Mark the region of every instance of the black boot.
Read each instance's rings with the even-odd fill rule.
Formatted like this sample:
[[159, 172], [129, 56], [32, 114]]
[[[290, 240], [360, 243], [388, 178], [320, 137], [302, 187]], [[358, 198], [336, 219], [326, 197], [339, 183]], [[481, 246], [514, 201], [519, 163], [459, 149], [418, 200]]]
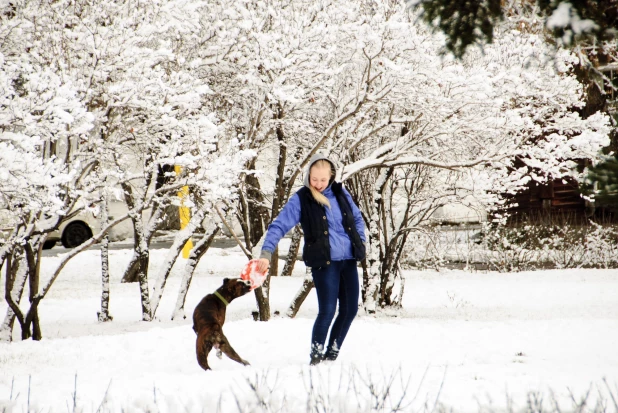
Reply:
[[318, 344], [313, 344], [311, 348], [310, 359], [310, 365], [312, 366], [316, 365], [320, 363], [324, 360], [324, 354], [322, 353], [323, 349], [323, 346]]
[[310, 365], [313, 366], [314, 366], [320, 363], [324, 360], [324, 356], [321, 354], [311, 354], [310, 359]]
[[335, 349], [331, 348], [329, 348], [324, 355], [323, 358], [324, 361], [334, 361], [337, 359], [339, 351]]

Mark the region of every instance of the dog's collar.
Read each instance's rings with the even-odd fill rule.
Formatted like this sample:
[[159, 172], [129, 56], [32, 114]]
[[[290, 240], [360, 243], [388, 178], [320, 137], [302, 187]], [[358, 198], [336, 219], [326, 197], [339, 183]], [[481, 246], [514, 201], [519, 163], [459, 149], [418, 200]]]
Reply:
[[214, 294], [216, 296], [223, 302], [225, 306], [229, 305], [229, 302], [217, 291], [215, 291]]

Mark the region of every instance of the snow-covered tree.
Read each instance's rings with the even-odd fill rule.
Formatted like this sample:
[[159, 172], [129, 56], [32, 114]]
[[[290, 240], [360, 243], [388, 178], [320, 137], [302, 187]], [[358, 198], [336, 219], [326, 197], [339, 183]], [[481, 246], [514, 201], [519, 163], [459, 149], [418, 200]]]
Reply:
[[88, 132], [92, 127], [92, 117], [81, 103], [71, 82], [60, 77], [43, 59], [27, 50], [28, 41], [32, 40], [33, 29], [27, 22], [17, 19], [1, 21], [0, 28], [4, 40], [0, 48], [0, 205], [10, 217], [12, 228], [0, 250], [0, 267], [7, 261], [7, 298], [9, 309], [0, 330], [3, 339], [10, 340], [13, 321], [16, 316], [22, 328], [22, 338], [41, 338], [36, 303], [24, 314], [19, 305], [25, 282], [29, 282], [30, 302], [35, 303], [39, 287], [39, 266], [42, 248], [47, 236], [70, 214], [74, 214], [89, 204], [88, 195], [91, 189], [86, 179], [94, 166], [94, 160], [76, 156], [76, 142], [87, 139]]
[[[306, 145], [320, 139], [329, 120], [324, 118], [322, 106], [330, 94], [329, 79], [337, 75], [335, 56], [340, 50], [337, 44], [345, 29], [333, 16], [339, 16], [347, 24], [352, 24], [356, 18], [354, 13], [347, 19], [347, 5], [329, 1], [304, 1], [264, 3], [220, 1], [211, 4], [213, 35], [219, 40], [212, 44], [220, 51], [217, 55], [217, 63], [206, 68], [213, 93], [210, 105], [222, 121], [221, 133], [231, 138], [238, 138], [244, 148], [255, 150], [261, 155], [248, 161], [235, 210], [243, 232], [246, 250], [253, 250], [263, 235], [268, 224], [277, 214], [292, 193], [303, 165], [308, 159], [312, 151]], [[261, 320], [269, 319], [268, 297], [269, 280], [256, 293]], [[261, 168], [262, 164], [275, 173], [261, 180], [250, 171]], [[277, 274], [276, 255], [270, 273]], [[325, 133], [331, 135], [336, 128], [332, 127]]]
[[[143, 319], [151, 319], [148, 277], [148, 245], [167, 206], [178, 202], [178, 190], [186, 185], [194, 189], [206, 211], [217, 198], [230, 198], [225, 189], [233, 186], [239, 173], [236, 169], [245, 161], [244, 153], [232, 140], [220, 141], [217, 137], [217, 120], [205, 106], [205, 96], [210, 92], [205, 80], [200, 74], [201, 65], [210, 63], [199, 55], [200, 45], [209, 40], [211, 28], [201, 25], [199, 10], [207, 3], [176, 1], [136, 4], [129, 2], [98, 3], [67, 1], [26, 1], [5, 6], [8, 19], [3, 20], [4, 47], [13, 64], [33, 65], [32, 78], [4, 76], [13, 89], [38, 87], [37, 93], [27, 99], [54, 100], [49, 111], [37, 101], [27, 107], [37, 118], [27, 119], [26, 127], [32, 129], [39, 123], [44, 132], [18, 130], [35, 140], [42, 135], [41, 145], [46, 154], [38, 153], [32, 156], [51, 165], [39, 169], [47, 181], [57, 181], [63, 204], [52, 212], [59, 217], [76, 212], [75, 201], [92, 208], [106, 195], [126, 200], [135, 235], [135, 259], [140, 284]], [[62, 158], [55, 157], [57, 142], [65, 142]], [[37, 165], [22, 156], [17, 157], [32, 169]], [[33, 174], [30, 182], [22, 182], [31, 192], [37, 188], [32, 184]], [[219, 176], [213, 171], [222, 164], [226, 168]], [[64, 260], [52, 277], [53, 281], [65, 264]], [[183, 175], [174, 173], [174, 166], [183, 168]], [[49, 289], [47, 285], [37, 296], [41, 299]], [[104, 237], [102, 233], [94, 236], [90, 244]], [[35, 75], [48, 77], [37, 84]], [[57, 190], [46, 182], [45, 191]], [[65, 175], [51, 169], [55, 164]], [[18, 67], [13, 73], [29, 72]], [[71, 252], [70, 257], [81, 251], [81, 247]]]
[[[365, 308], [373, 312], [378, 305], [396, 304], [402, 294], [391, 289], [399, 274], [396, 265], [402, 234], [422, 224], [436, 207], [451, 202], [475, 202], [488, 208], [500, 201], [500, 194], [517, 191], [531, 179], [540, 181], [570, 176], [581, 179], [581, 174], [576, 171], [574, 159], [595, 158], [602, 146], [607, 144], [608, 118], [598, 113], [583, 119], [574, 109], [583, 106], [581, 86], [573, 74], [574, 56], [566, 51], [552, 52], [539, 36], [507, 26], [501, 29], [493, 44], [485, 47], [484, 52], [470, 53], [461, 61], [441, 55], [442, 39], [428, 34], [400, 4], [379, 4], [367, 13], [365, 21], [348, 31], [362, 46], [351, 57], [349, 66], [338, 64], [341, 72], [348, 71], [348, 79], [361, 79], [366, 82], [348, 82], [335, 89], [342, 94], [371, 94], [370, 101], [345, 122], [338, 123], [337, 131], [323, 148], [337, 156], [343, 165], [342, 180], [353, 179], [357, 199], [361, 203], [369, 234], [367, 266], [363, 285]], [[345, 58], [353, 49], [346, 47], [337, 56]], [[333, 106], [333, 113], [342, 113], [343, 109]], [[419, 220], [410, 221], [410, 212]], [[429, 185], [418, 185], [425, 180]]]
[[[431, 34], [411, 16], [404, 2], [375, 3], [295, 1], [282, 3], [218, 2], [212, 8], [220, 19], [211, 23], [218, 29], [212, 34], [226, 40], [216, 64], [208, 67], [213, 109], [223, 121], [221, 131], [227, 136], [239, 136], [245, 146], [259, 151], [264, 163], [276, 164], [272, 190], [248, 173], [241, 188], [238, 211], [248, 250], [256, 245], [269, 222], [300, 182], [301, 172], [309, 157], [318, 150], [331, 154], [340, 161], [344, 181], [372, 168], [378, 171], [362, 175], [369, 180], [353, 185], [364, 190], [380, 188], [377, 193], [357, 194], [358, 198], [380, 199], [380, 191], [395, 184], [384, 180], [386, 175], [397, 181], [411, 170], [435, 171], [428, 175], [433, 193], [416, 194], [422, 216], [444, 203], [473, 198], [487, 205], [498, 201], [500, 192], [517, 190], [529, 178], [532, 167], [554, 177], [571, 174], [572, 158], [594, 156], [605, 138], [607, 125], [602, 115], [583, 120], [570, 110], [581, 105], [581, 88], [570, 73], [573, 58], [566, 52], [551, 54], [541, 38], [526, 32], [512, 32], [510, 27], [502, 28], [497, 43], [462, 62], [440, 55], [444, 40]], [[381, 224], [375, 204], [364, 209], [370, 234], [367, 284], [389, 285], [387, 270], [381, 283], [373, 283], [382, 271], [377, 264], [395, 260], [380, 258], [392, 238], [375, 235], [395, 224]], [[268, 283], [262, 297], [257, 297], [262, 320], [267, 318]], [[531, 167], [513, 171], [515, 156]], [[254, 169], [260, 158], [249, 161], [246, 169]], [[393, 209], [394, 223], [402, 213]], [[366, 295], [371, 298], [378, 293], [374, 290]], [[407, 231], [416, 224], [401, 226]]]
[[[582, 107], [582, 88], [573, 75], [574, 55], [564, 50], [550, 49], [538, 33], [507, 23], [497, 29], [494, 43], [459, 60], [441, 55], [444, 38], [431, 34], [402, 1], [370, 2], [320, 0], [191, 2], [184, 0], [137, 3], [126, 1], [96, 3], [61, 0], [52, 2], [26, 1], [5, 8], [3, 58], [11, 64], [1, 74], [9, 96], [19, 96], [24, 86], [33, 89], [38, 75], [50, 80], [38, 84], [41, 90], [25, 99], [47, 101], [62, 97], [45, 116], [34, 105], [24, 112], [41, 119], [40, 131], [4, 128], [3, 135], [19, 133], [36, 140], [42, 136], [45, 155], [39, 157], [61, 189], [45, 184], [64, 203], [50, 215], [63, 218], [79, 204], [89, 208], [105, 196], [121, 197], [127, 203], [134, 230], [134, 256], [123, 278], [139, 280], [143, 320], [152, 320], [172, 266], [185, 242], [218, 205], [239, 217], [248, 252], [256, 248], [267, 226], [301, 182], [302, 172], [310, 157], [319, 150], [332, 156], [339, 164], [339, 178], [345, 181], [360, 205], [368, 228], [368, 248], [363, 287], [365, 308], [372, 312], [379, 306], [398, 305], [404, 290], [395, 288], [400, 276], [397, 261], [409, 232], [423, 225], [434, 209], [449, 202], [473, 202], [490, 207], [499, 202], [501, 193], [516, 191], [529, 181], [581, 176], [573, 169], [575, 158], [593, 158], [607, 141], [608, 119], [596, 113], [583, 119], [575, 109]], [[148, 278], [149, 246], [167, 207], [180, 204], [179, 189], [188, 187], [190, 196], [182, 201], [192, 209], [192, 221], [177, 237], [153, 287]], [[189, 258], [174, 316], [180, 316], [192, 272], [218, 228], [214, 224]], [[255, 292], [262, 321], [269, 318], [269, 282]], [[266, 177], [255, 172], [264, 165], [272, 167], [273, 175]], [[11, 264], [18, 273], [24, 261], [13, 259]], [[21, 65], [31, 77], [20, 79]], [[64, 153], [54, 143], [66, 141]], [[36, 120], [28, 120], [26, 127], [37, 127]], [[37, 295], [39, 301], [48, 290], [48, 285]]]
[[[105, 179], [105, 187], [120, 188], [115, 194], [128, 204], [134, 235], [134, 255], [123, 278], [128, 281], [139, 280], [143, 319], [148, 320], [152, 318], [148, 280], [149, 244], [162, 219], [165, 209], [177, 200], [177, 192], [181, 187], [194, 184], [200, 175], [196, 170], [207, 165], [213, 157], [225, 162], [219, 151], [216, 120], [204, 106], [204, 96], [210, 92], [206, 82], [199, 74], [201, 65], [208, 64], [200, 55], [200, 46], [210, 38], [210, 28], [203, 26], [200, 20], [205, 3], [182, 1], [134, 4], [130, 2], [96, 3], [78, 2], [55, 2], [44, 6], [48, 23], [48, 48], [57, 51], [56, 55], [64, 74], [77, 80], [84, 103], [95, 117], [95, 134], [97, 139], [98, 176]], [[177, 165], [187, 171], [182, 177], [173, 172]]]
[[233, 202], [238, 193], [237, 189], [242, 169], [248, 158], [255, 157], [254, 152], [240, 149], [237, 140], [228, 141], [220, 140], [211, 148], [212, 152], [204, 151], [198, 162], [186, 164], [185, 170], [177, 179], [187, 187], [188, 193], [182, 200], [179, 196], [171, 200], [174, 205], [178, 205], [182, 202], [184, 206], [190, 208], [191, 218], [187, 226], [176, 233], [173, 243], [169, 250], [166, 258], [155, 277], [152, 296], [151, 319], [155, 316], [168, 276], [184, 245], [198, 229], [202, 228], [205, 232], [200, 240], [192, 248], [182, 274], [182, 281], [172, 319], [183, 315], [184, 302], [196, 265], [209, 248], [215, 236], [221, 229], [215, 212], [218, 208], [218, 204], [225, 202]]
[[[514, 31], [509, 27], [503, 28], [492, 45], [485, 46], [484, 53], [471, 53], [461, 62], [440, 56], [437, 40], [419, 43], [421, 28], [405, 22], [410, 20], [402, 15], [397, 34], [402, 36], [400, 43], [399, 66], [408, 76], [403, 75], [392, 81], [393, 91], [389, 96], [394, 115], [415, 113], [416, 120], [407, 126], [403, 134], [400, 129], [390, 130], [390, 138], [367, 146], [346, 169], [343, 177], [354, 175], [357, 171], [377, 167], [383, 172], [376, 175], [377, 188], [385, 188], [389, 168], [405, 165], [425, 166], [437, 171], [430, 189], [433, 193], [432, 199], [442, 196], [447, 203], [473, 197], [487, 208], [500, 201], [500, 193], [517, 191], [531, 179], [539, 181], [571, 176], [581, 179], [581, 174], [576, 171], [574, 159], [597, 157], [602, 146], [607, 145], [608, 118], [598, 113], [583, 120], [573, 109], [583, 106], [581, 86], [571, 71], [576, 58], [565, 50], [553, 55], [539, 36]], [[367, 210], [370, 236], [368, 266], [369, 274], [365, 305], [373, 311], [375, 298], [379, 304], [386, 304], [391, 300], [384, 287], [392, 283], [392, 275], [377, 270], [380, 265], [389, 261], [385, 253], [388, 242], [383, 244], [389, 224], [382, 224], [381, 191], [373, 194], [376, 206]], [[405, 48], [404, 36], [413, 40]], [[423, 47], [426, 51], [421, 55], [413, 51]], [[390, 59], [386, 66], [398, 63], [398, 59]], [[526, 166], [514, 168], [516, 159]], [[378, 249], [373, 243], [380, 240]], [[369, 189], [375, 185], [363, 185]]]

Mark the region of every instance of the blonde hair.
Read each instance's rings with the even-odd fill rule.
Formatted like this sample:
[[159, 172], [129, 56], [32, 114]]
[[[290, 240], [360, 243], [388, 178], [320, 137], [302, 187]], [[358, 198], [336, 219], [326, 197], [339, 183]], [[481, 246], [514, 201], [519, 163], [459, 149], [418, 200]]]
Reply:
[[330, 203], [326, 196], [325, 196], [310, 184], [311, 174], [311, 170], [314, 168], [328, 168], [330, 171], [331, 180], [334, 175], [334, 171], [331, 163], [324, 159], [320, 159], [311, 165], [309, 172], [309, 185], [308, 185], [314, 199], [320, 204], [324, 206], [330, 207]]

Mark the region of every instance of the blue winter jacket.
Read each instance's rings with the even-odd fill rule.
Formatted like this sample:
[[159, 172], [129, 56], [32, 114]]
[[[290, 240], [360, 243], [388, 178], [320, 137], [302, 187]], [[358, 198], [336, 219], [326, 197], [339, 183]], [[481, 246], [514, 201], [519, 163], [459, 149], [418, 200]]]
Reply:
[[[330, 207], [324, 207], [326, 214], [329, 229], [330, 257], [332, 261], [337, 261], [350, 259], [354, 259], [351, 240], [345, 231], [342, 224], [342, 216], [340, 208], [336, 198], [330, 186], [321, 193], [330, 201]], [[299, 196], [295, 193], [285, 205], [276, 218], [269, 226], [262, 249], [262, 257], [270, 258], [281, 238], [301, 221], [301, 208]], [[352, 209], [357, 230], [363, 243], [366, 241], [365, 234], [365, 228], [361, 213], [347, 190], [343, 187], [343, 192], [348, 202]]]

